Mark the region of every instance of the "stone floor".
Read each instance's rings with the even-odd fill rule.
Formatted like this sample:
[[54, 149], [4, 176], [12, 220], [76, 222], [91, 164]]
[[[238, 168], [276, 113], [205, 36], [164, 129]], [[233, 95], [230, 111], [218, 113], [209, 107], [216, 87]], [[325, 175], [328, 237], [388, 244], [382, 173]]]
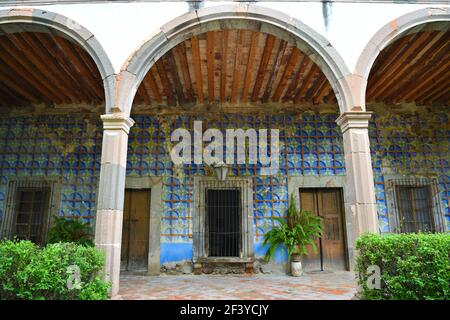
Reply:
[[179, 299], [196, 300], [237, 300], [279, 299], [286, 300], [318, 300], [352, 299], [356, 290], [355, 274], [350, 272], [316, 272], [314, 273], [307, 273], [300, 277], [293, 277], [285, 275], [181, 275], [144, 276], [130, 275], [122, 275], [120, 281], [120, 293], [114, 299], [138, 300], [145, 299], [154, 299], [175, 300]]

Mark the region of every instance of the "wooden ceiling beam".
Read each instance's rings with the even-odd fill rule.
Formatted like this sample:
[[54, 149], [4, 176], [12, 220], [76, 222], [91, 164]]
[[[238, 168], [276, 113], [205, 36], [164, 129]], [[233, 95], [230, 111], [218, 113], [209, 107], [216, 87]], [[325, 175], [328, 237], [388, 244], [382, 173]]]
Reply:
[[199, 43], [198, 38], [195, 36], [191, 38], [192, 51], [193, 61], [193, 63], [192, 61], [194, 68], [195, 72], [196, 90], [198, 103], [202, 104], [204, 103], [203, 90], [203, 84], [201, 66]]
[[281, 62], [288, 44], [286, 41], [281, 40], [276, 53], [275, 60], [275, 61], [269, 75], [268, 80], [266, 86], [266, 88], [262, 97], [262, 102], [264, 103], [268, 102], [270, 97], [271, 97], [272, 90], [276, 76], [276, 75], [279, 70]]
[[257, 46], [259, 38], [260, 33], [255, 31], [253, 31], [251, 35], [251, 40], [249, 52], [248, 56], [247, 67], [245, 71], [244, 81], [241, 100], [243, 102], [247, 102], [248, 100], [248, 95], [251, 82], [253, 73], [253, 70], [255, 62], [255, 54], [257, 50]]
[[[436, 102], [441, 104], [450, 105], [450, 92], [449, 90], [441, 91], [441, 92], [442, 93], [435, 97], [433, 97], [433, 103]], [[450, 85], [447, 81], [447, 86], [450, 86]]]
[[186, 52], [186, 48], [184, 42], [182, 42], [174, 48], [174, 53], [176, 57], [176, 58], [179, 62], [182, 75], [184, 84], [184, 86], [186, 93], [186, 97], [189, 102], [193, 102], [194, 100], [194, 94], [192, 86], [191, 78], [189, 70], [189, 66], [187, 60]]
[[149, 83], [149, 79], [148, 81], [147, 75], [151, 75], [150, 71], [143, 80], [141, 84], [144, 88], [145, 93], [151, 101], [155, 100], [160, 103], [161, 103], [161, 101], [157, 101], [157, 99], [156, 99], [150, 84]]
[[228, 46], [229, 30], [223, 30], [222, 33], [222, 45], [221, 52], [222, 50], [221, 59], [221, 63], [220, 84], [220, 98], [222, 102], [224, 102], [226, 98], [226, 94], [227, 72], [227, 68], [228, 50]]
[[[57, 79], [59, 89], [66, 95], [71, 96], [71, 103], [81, 103], [83, 100], [83, 96], [80, 91], [78, 86], [74, 85], [72, 79], [67, 77], [65, 73], [57, 63], [57, 61], [50, 56], [40, 43], [31, 38], [29, 34], [20, 33], [12, 36], [18, 38], [16, 43], [21, 46], [24, 52], [34, 52], [28, 55], [33, 61], [33, 63], [41, 69], [41, 71], [50, 73], [49, 79]], [[73, 87], [77, 89], [73, 91]]]
[[368, 97], [375, 98], [375, 99], [380, 96], [379, 90], [383, 91], [395, 81], [398, 77], [398, 75], [408, 62], [407, 58], [412, 54], [416, 54], [425, 43], [429, 37], [429, 34], [425, 33], [421, 33], [408, 47], [399, 57], [401, 57], [400, 59], [396, 59], [396, 63], [390, 67], [379, 81], [374, 83], [370, 82], [371, 84], [368, 91]]
[[322, 72], [322, 79], [320, 83], [317, 87], [312, 94], [312, 98], [313, 104], [318, 104], [323, 103], [323, 98], [326, 92], [329, 92], [329, 90], [326, 90], [329, 88], [329, 84], [328, 80]]
[[424, 46], [418, 48], [408, 56], [405, 56], [402, 62], [398, 66], [390, 79], [385, 86], [381, 86], [376, 93], [378, 97], [388, 97], [390, 93], [394, 92], [398, 95], [401, 96], [402, 91], [400, 89], [401, 87], [414, 72], [415, 69], [421, 69], [426, 62], [427, 53], [430, 49], [429, 44], [436, 43], [432, 40], [437, 37], [434, 34], [430, 42], [428, 38]]
[[1, 105], [10, 106], [22, 106], [28, 104], [29, 102], [26, 98], [19, 94], [19, 93], [11, 91], [6, 85], [0, 85], [0, 97], [3, 99], [0, 99], [0, 103]]
[[13, 46], [16, 48], [14, 52], [20, 52], [21, 56], [23, 57], [34, 66], [33, 68], [43, 75], [44, 79], [59, 90], [60, 94], [68, 98], [65, 102], [70, 103], [81, 103], [81, 98], [77, 94], [70, 90], [67, 90], [67, 84], [56, 66], [54, 60], [46, 61], [49, 57], [44, 54], [32, 44], [26, 41], [20, 33], [16, 34], [7, 34], [5, 35]]
[[450, 64], [449, 59], [448, 60], [449, 55], [446, 55], [448, 59], [444, 59], [439, 63], [425, 72], [421, 76], [417, 78], [415, 86], [410, 90], [405, 93], [402, 98], [403, 100], [408, 101], [414, 97], [418, 92], [422, 91], [434, 81], [433, 79], [438, 79], [444, 74], [448, 73], [448, 69]]
[[215, 88], [214, 83], [214, 69], [215, 55], [214, 36], [215, 32], [211, 31], [209, 31], [208, 30], [206, 39], [207, 43], [207, 65], [208, 97], [208, 101], [211, 103], [215, 102], [215, 91], [214, 93]]
[[101, 88], [102, 92], [103, 97], [104, 93], [102, 77], [97, 66], [90, 55], [80, 46], [76, 44], [69, 41], [68, 42], [69, 46], [77, 53], [81, 60], [88, 69], [91, 76], [94, 78]]
[[49, 76], [45, 74], [30, 61], [30, 57], [26, 55], [20, 50], [11, 42], [9, 38], [5, 37], [2, 40], [0, 37], [0, 48], [3, 49], [10, 63], [15, 64], [19, 64], [32, 75], [39, 82], [55, 95], [59, 99], [64, 102], [65, 102], [71, 98], [63, 94], [52, 82], [48, 77]]
[[165, 65], [163, 59], [161, 59], [161, 58], [157, 60], [155, 64], [162, 84], [164, 95], [169, 106], [175, 106], [176, 104], [176, 99], [174, 98], [173, 89], [171, 85], [167, 76], [167, 73]]
[[[31, 102], [36, 103], [36, 104], [42, 102], [42, 96], [39, 92], [35, 92], [30, 86], [22, 81], [22, 79], [17, 77], [14, 73], [10, 72], [2, 66], [0, 66], [0, 82], [1, 82], [12, 90], [18, 93], [22, 96], [27, 99]], [[48, 99], [44, 99], [48, 101], [49, 103]]]
[[50, 37], [47, 36], [40, 33], [31, 33], [30, 36], [35, 41], [39, 43], [51, 58], [52, 57], [55, 59], [59, 65], [59, 69], [65, 71], [65, 75], [72, 80], [72, 85], [75, 90], [79, 91], [82, 97], [84, 102], [97, 102], [98, 100], [95, 92], [87, 80], [82, 75], [80, 78], [80, 73], [74, 74], [73, 64], [77, 64], [74, 60], [72, 63], [67, 56], [65, 51], [58, 47], [58, 45], [52, 41]]
[[327, 80], [323, 73], [322, 72], [318, 72], [314, 80], [312, 80], [311, 87], [306, 91], [305, 96], [302, 101], [314, 101], [314, 99], [317, 93], [322, 86]]
[[151, 105], [151, 100], [146, 89], [144, 85], [140, 85], [138, 88], [137, 93], [135, 99], [138, 103], [142, 103], [143, 102], [147, 105]]
[[437, 98], [448, 92], [449, 86], [449, 77], [450, 79], [449, 73], [443, 70], [437, 77], [432, 80], [432, 83], [428, 84], [428, 88], [415, 97], [414, 100], [421, 101], [432, 101]]
[[234, 67], [232, 83], [231, 90], [231, 99], [230, 99], [232, 103], [237, 103], [238, 98], [237, 100], [238, 87], [240, 80], [240, 73], [241, 61], [243, 42], [244, 34], [244, 30], [239, 30], [236, 34], [236, 46], [234, 63]]
[[26, 80], [28, 84], [47, 97], [52, 101], [56, 103], [64, 103], [64, 98], [55, 91], [43, 84], [49, 82], [45, 81], [41, 81], [46, 78], [39, 79], [30, 70], [34, 69], [29, 67], [26, 63], [16, 56], [12, 54], [7, 50], [4, 50], [4, 41], [0, 41], [0, 48], [3, 49], [0, 58], [3, 62], [2, 65], [12, 69], [12, 71], [20, 77]]
[[281, 80], [276, 87], [274, 95], [272, 97], [272, 101], [277, 102], [279, 101], [282, 94], [285, 88], [295, 69], [295, 67], [298, 63], [300, 59], [301, 54], [299, 50], [295, 47], [293, 47], [287, 65], [284, 70]]
[[312, 65], [309, 70], [309, 71], [307, 75], [304, 79], [294, 98], [294, 103], [296, 104], [300, 103], [301, 98], [302, 100], [308, 88], [308, 86], [312, 78], [318, 69], [317, 65], [311, 60], [310, 60]]
[[[333, 91], [326, 78], [318, 66], [307, 56], [302, 53], [299, 49], [272, 35], [250, 30], [229, 30], [225, 30], [205, 32], [184, 41], [165, 54], [149, 71], [141, 85], [143, 90], [139, 90], [139, 99], [146, 99], [145, 92], [152, 103], [158, 101], [172, 105], [195, 101], [199, 104], [208, 103], [225, 102], [229, 101], [234, 104], [247, 101], [266, 103], [270, 100], [276, 102], [298, 102], [305, 99], [315, 104], [322, 103], [326, 100], [330, 104], [336, 100]], [[161, 91], [162, 95], [157, 97]]]
[[[412, 36], [405, 36], [392, 44], [387, 48], [386, 55], [382, 52], [376, 60], [372, 68], [371, 67], [371, 72], [369, 76], [369, 82], [377, 83], [384, 76], [385, 72], [391, 68], [392, 64], [394, 64], [401, 55], [409, 41], [411, 41]], [[390, 46], [393, 49], [389, 50]]]
[[169, 71], [169, 73], [174, 82], [174, 86], [173, 87], [175, 91], [178, 101], [180, 104], [184, 104], [186, 100], [184, 96], [183, 87], [183, 86], [178, 73], [174, 55], [172, 50], [165, 55], [165, 58], [163, 60]]
[[97, 103], [104, 100], [104, 93], [103, 89], [102, 82], [96, 81], [90, 69], [86, 65], [75, 50], [70, 46], [69, 41], [57, 36], [52, 35], [54, 36], [50, 36], [50, 41], [54, 44], [53, 48], [59, 52], [67, 64], [73, 63], [79, 73], [80, 78], [84, 81], [85, 85], [91, 89], [92, 95], [96, 100]]
[[450, 46], [450, 43], [446, 43], [445, 45], [440, 48], [436, 48], [433, 52], [429, 59], [425, 58], [417, 63], [417, 65], [411, 67], [409, 71], [410, 76], [409, 76], [407, 81], [395, 91], [391, 92], [387, 95], [389, 100], [390, 99], [394, 101], [399, 99], [406, 95], [409, 95], [410, 92], [416, 92], [414, 90], [421, 81], [420, 79], [425, 79], [431, 70], [434, 70], [434, 68], [447, 58], [448, 60], [448, 50]]
[[154, 97], [158, 103], [162, 103], [163, 102], [161, 94], [158, 87], [156, 83], [153, 75], [151, 71], [149, 71], [146, 76], [144, 80], [149, 85]]
[[301, 56], [301, 61], [298, 68], [294, 78], [291, 80], [285, 93], [282, 100], [285, 102], [291, 101], [295, 95], [295, 90], [299, 85], [304, 74], [307, 68], [310, 61], [310, 60], [307, 56], [300, 52]]
[[274, 36], [269, 34], [267, 36], [265, 45], [262, 57], [257, 74], [257, 78], [254, 86], [252, 94], [252, 99], [251, 97], [252, 102], [256, 102], [259, 98], [259, 93], [262, 86], [263, 81], [267, 66], [269, 62], [272, 52], [275, 41], [275, 37]]

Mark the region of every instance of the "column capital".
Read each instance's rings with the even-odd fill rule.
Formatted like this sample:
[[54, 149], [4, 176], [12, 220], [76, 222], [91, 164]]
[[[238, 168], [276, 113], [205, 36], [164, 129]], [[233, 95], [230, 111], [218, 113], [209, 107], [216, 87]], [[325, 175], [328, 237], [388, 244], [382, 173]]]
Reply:
[[114, 113], [101, 115], [101, 118], [103, 122], [103, 126], [104, 130], [122, 130], [127, 134], [128, 134], [130, 129], [134, 124], [134, 120], [125, 113], [121, 112], [118, 112]]
[[343, 133], [350, 129], [368, 129], [368, 124], [373, 112], [367, 111], [349, 111], [343, 113], [336, 119], [336, 123], [340, 126]]

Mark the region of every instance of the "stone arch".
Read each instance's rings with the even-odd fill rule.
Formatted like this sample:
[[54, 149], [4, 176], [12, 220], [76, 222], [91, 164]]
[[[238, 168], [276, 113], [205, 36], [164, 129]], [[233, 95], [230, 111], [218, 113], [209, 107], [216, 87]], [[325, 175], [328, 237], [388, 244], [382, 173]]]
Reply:
[[119, 77], [117, 95], [118, 112], [123, 112], [129, 116], [134, 97], [141, 82], [154, 63], [168, 51], [184, 40], [204, 32], [231, 28], [256, 30], [274, 35], [295, 45], [304, 52], [320, 67], [330, 83], [336, 96], [341, 112], [347, 111], [353, 104], [349, 83], [351, 75], [344, 61], [334, 47], [321, 35], [308, 26], [298, 20], [278, 11], [249, 4], [251, 5], [224, 5], [205, 8], [187, 13], [165, 24], [144, 42], [127, 60], [122, 67]]
[[365, 97], [367, 84], [370, 72], [375, 61], [381, 51], [400, 37], [409, 30], [419, 25], [439, 21], [450, 21], [450, 9], [442, 7], [443, 8], [427, 8], [414, 11], [399, 17], [385, 25], [371, 38], [362, 52], [357, 62], [353, 77], [361, 83], [357, 87], [361, 89], [354, 93], [355, 95], [355, 99], [364, 103], [364, 109], [365, 107]]
[[105, 93], [105, 112], [107, 113], [114, 108], [115, 79], [115, 75], [113, 67], [105, 51], [99, 42], [92, 33], [72, 19], [59, 14], [39, 9], [26, 8], [22, 9], [12, 9], [0, 10], [0, 25], [18, 23], [30, 25], [30, 31], [35, 27], [43, 26], [57, 30], [69, 39], [80, 45], [93, 59], [99, 71], [103, 81], [103, 85]]

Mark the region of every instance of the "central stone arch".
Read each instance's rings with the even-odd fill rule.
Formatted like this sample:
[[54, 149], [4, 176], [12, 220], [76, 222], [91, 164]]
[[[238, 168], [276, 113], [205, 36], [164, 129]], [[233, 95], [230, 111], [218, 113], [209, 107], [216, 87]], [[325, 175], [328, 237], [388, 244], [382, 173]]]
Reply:
[[162, 26], [158, 31], [147, 39], [128, 59], [124, 64], [120, 72], [116, 97], [116, 112], [122, 112], [128, 115], [130, 114], [134, 97], [141, 82], [154, 63], [168, 51], [186, 39], [208, 31], [215, 31], [225, 29], [244, 29], [258, 31], [273, 35], [294, 45], [307, 55], [318, 65], [329, 81], [335, 94], [341, 113], [350, 110], [354, 104], [351, 97], [349, 82], [351, 75], [344, 61], [328, 40], [311, 28], [298, 20], [278, 11], [254, 5], [224, 5], [205, 8], [190, 12], [175, 19]]
[[[208, 32], [235, 29], [255, 31], [278, 38], [298, 49], [319, 68], [329, 83], [338, 105], [340, 113], [344, 115], [360, 104], [353, 100], [351, 86], [353, 82], [353, 77], [339, 54], [324, 37], [300, 21], [278, 11], [253, 5], [226, 5], [204, 8], [187, 13], [165, 24], [147, 39], [129, 58], [124, 64], [117, 78], [114, 108], [102, 117], [104, 125], [102, 166], [99, 187], [99, 203], [97, 211], [96, 236], [96, 246], [106, 252], [105, 274], [113, 283], [111, 295], [117, 294], [119, 287], [120, 263], [124, 201], [126, 182], [128, 135], [134, 122], [130, 117], [134, 100], [140, 86], [150, 69], [166, 54], [182, 42]], [[374, 212], [372, 199], [366, 199], [358, 194], [347, 198], [345, 211], [359, 217], [349, 224], [356, 226], [355, 234], [359, 232], [358, 228], [362, 225], [364, 230], [373, 230], [358, 221], [367, 217], [371, 221]], [[368, 115], [355, 109], [351, 112], [352, 119], [336, 120], [345, 132], [344, 143], [353, 141], [351, 135], [356, 127], [366, 135], [365, 128], [361, 129], [361, 122], [367, 122]], [[346, 178], [349, 186], [356, 187], [360, 180], [372, 181], [371, 170], [365, 175], [357, 175], [361, 170], [350, 170]], [[357, 152], [354, 157], [345, 157], [346, 167], [360, 163], [366, 163], [366, 157], [369, 152], [367, 145], [363, 152]], [[354, 237], [349, 231], [348, 243], [352, 244]], [[349, 146], [345, 150], [346, 156], [353, 152]], [[353, 255], [351, 244], [348, 247], [350, 259]], [[155, 250], [151, 256], [158, 261], [157, 254]], [[345, 214], [350, 219], [351, 215]], [[362, 156], [364, 161], [359, 160]]]

